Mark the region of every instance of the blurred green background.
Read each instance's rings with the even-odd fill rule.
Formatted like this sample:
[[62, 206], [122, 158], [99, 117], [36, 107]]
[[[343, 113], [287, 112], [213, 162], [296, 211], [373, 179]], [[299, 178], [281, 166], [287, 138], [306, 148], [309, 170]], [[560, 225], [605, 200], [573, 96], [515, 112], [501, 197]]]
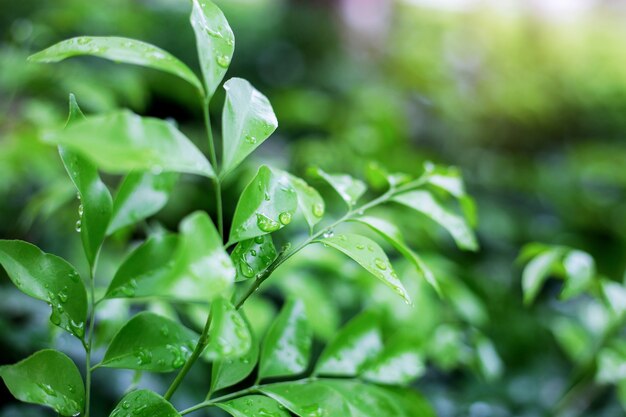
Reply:
[[[531, 241], [570, 245], [592, 253], [601, 274], [621, 282], [626, 268], [626, 8], [624, 1], [576, 0], [494, 1], [460, 0], [230, 0], [217, 2], [231, 23], [238, 43], [228, 75], [245, 77], [271, 99], [280, 127], [225, 189], [226, 214], [233, 212], [239, 193], [260, 161], [286, 168], [304, 176], [309, 165], [363, 177], [374, 162], [390, 170], [419, 174], [425, 161], [459, 166], [478, 205], [480, 253], [461, 254], [445, 234], [398, 215], [407, 237], [444, 281], [450, 295], [441, 301], [424, 285], [414, 284], [415, 307], [402, 307], [341, 257], [311, 250], [289, 264], [249, 306], [259, 332], [269, 323], [283, 294], [306, 292], [319, 342], [329, 339], [341, 323], [365, 306], [386, 311], [390, 331], [407, 334], [424, 344], [430, 366], [416, 386], [432, 401], [441, 417], [549, 416], [567, 387], [586, 339], [563, 324], [562, 317], [572, 317], [584, 335], [592, 335], [602, 319], [584, 298], [562, 304], [554, 300], [560, 284], [551, 282], [534, 307], [521, 306], [520, 269], [514, 262], [521, 246]], [[24, 238], [85, 268], [74, 227], [78, 203], [55, 150], [39, 141], [42, 130], [60, 126], [66, 118], [68, 93], [74, 92], [85, 113], [98, 113], [124, 106], [142, 114], [172, 119], [202, 147], [201, 114], [197, 97], [187, 84], [155, 71], [87, 58], [69, 60], [52, 67], [26, 63], [28, 54], [75, 35], [113, 35], [137, 38], [165, 48], [197, 70], [194, 38], [188, 23], [189, 3], [181, 0], [107, 0], [99, 3], [80, 0], [0, 0], [0, 238]], [[47, 327], [47, 307], [20, 294], [2, 275], [0, 333], [1, 363], [12, 363], [51, 343], [80, 358], [80, 346]], [[173, 230], [184, 215], [196, 209], [214, 210], [206, 182], [184, 176], [166, 208], [154, 220]], [[568, 416], [623, 416], [616, 393], [609, 386], [593, 385], [583, 392]], [[104, 416], [134, 378], [131, 372], [99, 370], [95, 373], [96, 399]], [[126, 243], [142, 238], [146, 231], [127, 230], [106, 245], [98, 278], [105, 285], [126, 251]], [[105, 339], [134, 308], [117, 301], [104, 305], [98, 334]], [[36, 408], [14, 403], [3, 386], [0, 417], [52, 415]], [[144, 375], [141, 384], [159, 390], [170, 378]], [[213, 101], [212, 115], [218, 127], [223, 93], [219, 92]], [[145, 307], [172, 315], [181, 308], [154, 303]], [[207, 373], [200, 370], [191, 376], [201, 386], [208, 386]], [[179, 401], [184, 405], [194, 397], [196, 387], [189, 387]], [[330, 212], [337, 212], [341, 206], [329, 196]]]

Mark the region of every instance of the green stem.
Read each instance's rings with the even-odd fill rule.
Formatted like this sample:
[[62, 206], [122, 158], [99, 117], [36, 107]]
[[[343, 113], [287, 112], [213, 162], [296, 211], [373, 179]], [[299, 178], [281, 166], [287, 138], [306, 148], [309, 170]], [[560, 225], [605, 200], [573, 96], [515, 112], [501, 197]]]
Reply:
[[209, 111], [210, 98], [204, 99], [203, 109], [204, 121], [209, 144], [209, 157], [214, 170], [216, 173], [216, 177], [214, 180], [215, 195], [217, 216], [218, 230], [222, 238], [224, 237], [223, 224], [222, 194], [221, 191], [221, 184], [218, 174], [218, 168], [216, 150], [213, 136]]
[[89, 284], [90, 290], [90, 312], [87, 342], [83, 341], [86, 354], [85, 365], [85, 417], [89, 417], [90, 413], [91, 392], [92, 378], [91, 353], [93, 341], [95, 318], [95, 310], [96, 306], [95, 299], [95, 281], [94, 277], [95, 273], [95, 264], [94, 267], [90, 268], [90, 280]]

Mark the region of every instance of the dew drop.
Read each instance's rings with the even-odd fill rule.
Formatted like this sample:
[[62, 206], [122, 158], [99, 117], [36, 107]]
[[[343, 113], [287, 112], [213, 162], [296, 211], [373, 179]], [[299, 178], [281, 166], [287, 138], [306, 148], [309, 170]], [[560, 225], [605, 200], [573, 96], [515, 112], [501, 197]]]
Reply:
[[230, 57], [229, 57], [225, 55], [221, 55], [216, 58], [216, 60], [217, 64], [222, 67], [225, 68], [226, 68], [229, 66], [230, 62]]
[[246, 142], [253, 145], [257, 143], [257, 138], [254, 136], [250, 135], [246, 135], [245, 138]]
[[84, 212], [84, 208], [82, 204], [80, 204], [78, 208], [78, 215], [82, 217]]
[[361, 244], [357, 244], [356, 247], [358, 250], [362, 250], [365, 249], [365, 245]]
[[82, 224], [81, 220], [79, 218], [75, 224], [75, 228], [76, 232], [81, 232]]
[[314, 216], [318, 217], [318, 218], [323, 216], [325, 209], [324, 211], [324, 207], [321, 203], [317, 203], [313, 205], [312, 210]]
[[292, 219], [292, 214], [288, 212], [283, 212], [279, 214], [279, 221], [284, 225], [286, 225], [290, 223]]
[[254, 242], [258, 244], [262, 244], [264, 240], [264, 237], [262, 236], [258, 236], [254, 238]]
[[275, 231], [279, 229], [280, 228], [280, 224], [264, 215], [259, 213], [257, 213], [257, 227], [264, 232], [270, 233]]
[[381, 270], [386, 270], [387, 268], [387, 266], [384, 260], [380, 258], [376, 258], [374, 262], [377, 268]]
[[250, 266], [248, 263], [243, 260], [242, 259], [241, 266], [241, 271], [243, 275], [247, 278], [252, 278], [254, 275], [254, 271]]
[[330, 238], [334, 236], [334, 230], [332, 228], [328, 228], [330, 229], [325, 230], [323, 234], [323, 237], [326, 238]]

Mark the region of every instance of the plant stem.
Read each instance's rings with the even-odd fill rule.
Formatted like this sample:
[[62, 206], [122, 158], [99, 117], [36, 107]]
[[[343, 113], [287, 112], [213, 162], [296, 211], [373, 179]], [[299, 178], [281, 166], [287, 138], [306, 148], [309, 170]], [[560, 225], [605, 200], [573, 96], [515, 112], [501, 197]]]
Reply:
[[83, 343], [86, 352], [85, 367], [85, 417], [89, 417], [90, 413], [91, 387], [92, 372], [91, 361], [91, 352], [93, 343], [93, 339], [95, 319], [95, 310], [96, 306], [95, 301], [95, 264], [90, 270], [89, 284], [90, 290], [90, 312], [88, 334], [87, 341]]
[[214, 170], [216, 173], [216, 178], [213, 180], [215, 189], [215, 195], [217, 216], [218, 230], [222, 240], [224, 236], [223, 225], [223, 215], [222, 202], [221, 183], [219, 177], [217, 174], [218, 170], [217, 159], [209, 112], [210, 97], [204, 100], [203, 109], [204, 120], [209, 144], [209, 157]]

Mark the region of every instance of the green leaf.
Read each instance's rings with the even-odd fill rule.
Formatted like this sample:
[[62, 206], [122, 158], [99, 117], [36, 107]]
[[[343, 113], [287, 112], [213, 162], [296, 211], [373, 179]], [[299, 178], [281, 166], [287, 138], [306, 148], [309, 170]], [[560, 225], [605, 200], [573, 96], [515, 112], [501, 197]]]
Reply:
[[374, 385], [354, 381], [340, 380], [327, 380], [322, 383], [339, 393], [348, 405], [352, 412], [351, 415], [364, 416], [389, 417], [397, 417], [401, 415], [402, 411], [398, 407], [395, 401], [382, 389]]
[[62, 41], [29, 57], [28, 61], [42, 63], [55, 63], [71, 57], [89, 55], [124, 63], [133, 64], [160, 70], [177, 76], [188, 82], [202, 92], [201, 83], [193, 72], [185, 64], [169, 53], [153, 45], [134, 39], [119, 37], [101, 37], [81, 36]]
[[223, 169], [220, 176], [224, 176], [236, 167], [274, 132], [278, 126], [278, 122], [268, 99], [251, 85], [248, 81], [240, 78], [232, 78], [223, 85], [226, 92], [226, 99], [224, 105], [222, 117], [223, 143]]
[[118, 189], [114, 200], [111, 221], [108, 228], [107, 233], [111, 234], [122, 228], [136, 223], [158, 212], [166, 204], [179, 176], [175, 173], [168, 172], [159, 174], [154, 174], [150, 172], [132, 172], [125, 177]]
[[357, 375], [362, 366], [367, 362], [379, 354], [383, 347], [378, 318], [375, 314], [369, 313], [364, 313], [353, 320], [344, 327], [322, 353], [317, 363], [316, 370], [317, 374], [329, 375], [352, 376]]
[[85, 391], [81, 375], [73, 361], [64, 354], [55, 350], [42, 350], [15, 364], [0, 367], [0, 374], [12, 395], [20, 401], [47, 406], [52, 408], [63, 416], [75, 416], [83, 411]]
[[256, 175], [246, 187], [241, 195], [234, 213], [229, 242], [230, 244], [274, 232], [290, 223], [297, 208], [297, 195], [286, 173], [263, 165], [259, 169]]
[[437, 280], [432, 272], [419, 255], [406, 245], [402, 234], [399, 228], [391, 222], [376, 216], [362, 216], [351, 220], [364, 224], [376, 232], [382, 237], [410, 262], [414, 265], [419, 274], [436, 290], [438, 294], [441, 294], [441, 289]]
[[626, 362], [626, 342], [619, 340], [614, 340], [606, 346], [602, 348], [598, 354], [597, 363], [596, 380], [600, 383], [604, 384], [608, 383], [613, 384], [617, 383], [621, 381], [626, 381], [626, 368], [624, 365]]
[[600, 286], [603, 296], [610, 310], [620, 319], [626, 312], [626, 288], [622, 285], [612, 281], [606, 280], [601, 280]]
[[254, 332], [245, 316], [241, 314], [246, 324], [247, 330], [250, 335], [250, 348], [243, 356], [237, 357], [230, 357], [218, 360], [214, 362], [212, 367], [211, 388], [211, 393], [221, 389], [229, 387], [240, 382], [250, 375], [254, 369], [259, 359], [259, 344]]
[[198, 55], [208, 97], [212, 96], [225, 74], [231, 61], [234, 51], [234, 35], [222, 11], [212, 2], [208, 0], [193, 0], [190, 21], [195, 34]]
[[397, 417], [437, 417], [437, 415], [431, 406], [424, 397], [412, 389], [403, 387], [385, 387], [381, 389], [389, 395], [403, 411], [403, 414]]
[[243, 397], [223, 403], [215, 404], [219, 407], [234, 417], [290, 417], [291, 415], [285, 408], [276, 401], [268, 397], [257, 395], [251, 395]]
[[312, 333], [306, 318], [304, 304], [299, 300], [291, 298], [286, 303], [278, 316], [269, 329], [263, 343], [260, 358], [259, 379], [300, 374], [307, 369], [312, 347]]
[[522, 287], [524, 295], [524, 303], [528, 305], [534, 301], [544, 283], [549, 276], [555, 265], [563, 255], [563, 248], [554, 247], [549, 249], [533, 258], [526, 266], [522, 275]]
[[322, 179], [330, 185], [340, 196], [347, 204], [351, 208], [365, 192], [367, 188], [364, 182], [354, 178], [346, 174], [328, 174], [319, 168], [315, 167], [312, 169], [312, 173]]
[[[352, 416], [349, 405], [344, 397], [338, 392], [321, 381], [302, 381], [298, 382], [290, 382], [271, 384], [260, 388], [260, 391], [277, 401], [292, 412], [300, 417], [345, 416]], [[379, 416], [373, 413], [371, 415]]]
[[171, 275], [171, 263], [179, 243], [178, 236], [169, 233], [155, 235], [149, 238], [132, 252], [122, 263], [107, 290], [105, 298], [122, 298], [145, 297], [162, 294], [166, 295], [172, 283], [168, 279]]
[[[112, 207], [112, 200], [109, 190], [101, 180], [96, 166], [86, 159], [64, 147], [60, 146], [59, 151], [62, 160], [68, 174], [77, 190], [80, 201], [79, 214], [79, 219], [77, 223], [77, 229], [80, 233], [83, 246], [89, 265], [93, 269], [101, 246], [103, 242], [111, 215]], [[85, 119], [75, 99], [74, 95], [70, 93], [69, 106], [68, 126]]]
[[410, 304], [411, 302], [409, 295], [402, 283], [398, 278], [387, 256], [377, 243], [366, 237], [355, 234], [341, 234], [326, 238], [319, 241], [325, 245], [332, 247], [347, 255], [354, 260], [404, 299], [406, 303]]
[[400, 385], [407, 384], [425, 373], [425, 367], [422, 355], [419, 351], [414, 342], [398, 338], [387, 346], [380, 355], [365, 366], [362, 371], [361, 375], [364, 379], [381, 384]]
[[125, 416], [142, 417], [182, 417], [171, 404], [159, 395], [149, 390], [137, 390], [126, 394], [112, 412], [109, 417], [121, 417]]
[[172, 269], [172, 274], [168, 279], [171, 284], [170, 295], [177, 299], [204, 302], [209, 301], [221, 295], [232, 286], [236, 273], [235, 269], [228, 254], [224, 249], [220, 236], [208, 215], [204, 212], [194, 212], [182, 220], [180, 227], [181, 241], [176, 252], [174, 265]]
[[197, 174], [212, 178], [216, 177], [213, 169], [205, 157], [185, 135], [168, 122], [158, 119], [139, 116], [127, 110], [123, 110], [101, 115], [91, 116], [84, 120], [73, 123], [64, 130], [48, 133], [43, 137], [46, 142], [61, 145], [86, 157], [102, 170], [117, 174], [133, 171], [176, 172]]
[[231, 254], [231, 259], [237, 271], [236, 281], [243, 281], [254, 277], [259, 273], [265, 270], [277, 257], [277, 253], [272, 240], [271, 235], [262, 235], [257, 237], [239, 242]]
[[595, 264], [594, 260], [588, 253], [578, 250], [570, 250], [565, 256], [563, 260], [563, 266], [566, 272], [567, 279], [561, 294], [562, 299], [568, 299], [573, 297], [579, 295], [589, 288], [595, 275]]
[[466, 193], [465, 187], [462, 175], [459, 169], [455, 167], [446, 167], [437, 165], [427, 162], [425, 168], [424, 180], [433, 186], [448, 193], [458, 199], [464, 214], [467, 220], [471, 226], [475, 226], [477, 222], [476, 208], [474, 200]]
[[73, 266], [60, 257], [42, 252], [39, 248], [29, 243], [16, 240], [0, 240], [0, 263], [5, 269], [12, 282], [24, 293], [34, 298], [47, 302], [52, 308], [50, 320], [53, 324], [71, 333], [81, 339], [84, 335], [84, 328], [87, 315], [87, 297], [85, 287], [79, 275]]
[[462, 249], [475, 251], [478, 247], [475, 235], [465, 220], [457, 215], [450, 212], [437, 201], [430, 192], [422, 190], [415, 190], [396, 195], [392, 200], [409, 207], [427, 216], [449, 231], [454, 239], [458, 247]]
[[210, 336], [210, 341], [204, 352], [204, 356], [209, 360], [213, 360], [230, 357], [240, 357], [245, 355], [251, 349], [251, 335], [244, 319], [230, 302], [222, 298], [216, 298], [211, 305], [211, 310], [212, 322], [209, 334]]
[[309, 185], [302, 179], [292, 175], [288, 174], [291, 184], [296, 191], [299, 211], [301, 211], [311, 230], [323, 217], [325, 210], [325, 203], [318, 191]]
[[181, 367], [190, 355], [197, 341], [198, 337], [195, 333], [176, 322], [169, 319], [150, 312], [143, 312], [136, 315], [123, 326], [115, 336], [109, 345], [100, 366], [104, 367], [142, 370], [154, 372], [169, 372]]

